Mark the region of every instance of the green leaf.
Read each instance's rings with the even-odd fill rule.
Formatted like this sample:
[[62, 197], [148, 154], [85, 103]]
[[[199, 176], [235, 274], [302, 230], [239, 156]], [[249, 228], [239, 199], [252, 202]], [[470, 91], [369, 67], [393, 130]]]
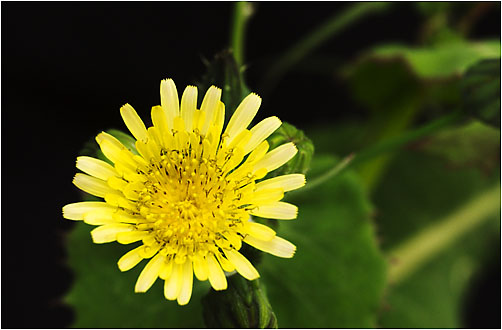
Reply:
[[[383, 248], [391, 254], [400, 246], [426, 229], [431, 228], [467, 205], [470, 201], [494, 186], [499, 181], [498, 176], [487, 176], [474, 169], [449, 169], [441, 159], [410, 151], [403, 151], [396, 157], [375, 193], [376, 221]], [[499, 229], [499, 217], [496, 213], [492, 217], [479, 220], [478, 225], [449, 241], [422, 263], [420, 267], [395, 283], [390, 283], [383, 308], [379, 326], [383, 327], [414, 328], [446, 328], [461, 327], [463, 299], [466, 295], [470, 278], [479, 268], [490, 250], [500, 246]], [[430, 238], [436, 241], [423, 241], [422, 245], [416, 247], [415, 251], [420, 252], [431, 247], [439, 239], [449, 239], [449, 237], [438, 237], [431, 233]], [[400, 259], [391, 259], [390, 275], [396, 267], [400, 267]], [[446, 230], [441, 235], [450, 235]], [[401, 264], [410, 260], [406, 259]]]
[[[376, 317], [385, 284], [385, 274], [386, 264], [374, 238], [373, 226], [370, 220], [371, 208], [360, 180], [353, 171], [347, 171], [304, 194], [298, 194], [290, 201], [299, 206], [298, 219], [293, 221], [281, 221], [279, 235], [293, 242], [297, 247], [297, 251], [293, 259], [283, 259], [265, 254], [259, 268], [261, 279], [266, 285], [270, 302], [277, 316], [279, 327], [291, 328], [356, 327], [375, 327]], [[315, 177], [337, 164], [334, 157], [325, 156], [314, 158], [310, 177]]]
[[207, 282], [194, 281], [194, 291], [190, 303], [183, 307], [178, 305], [176, 301], [167, 301], [163, 294], [163, 281], [158, 280], [147, 293], [134, 293], [134, 286], [139, 275], [147, 261], [143, 260], [140, 264], [130, 271], [123, 273], [118, 269], [117, 264], [118, 259], [134, 247], [111, 243], [99, 245], [92, 242], [90, 232], [93, 227], [80, 222], [70, 234], [67, 241], [68, 253], [68, 262], [74, 273], [74, 283], [65, 300], [74, 310], [76, 319], [72, 327], [83, 328], [198, 328], [203, 327], [201, 298], [209, 289]]
[[500, 130], [501, 113], [500, 100], [500, 72], [501, 68], [499, 59], [495, 60], [485, 60], [475, 65], [468, 70], [462, 81], [462, 92], [464, 103], [463, 107], [466, 112], [469, 113]]
[[401, 45], [387, 45], [378, 47], [372, 51], [369, 57], [377, 60], [402, 59], [418, 77], [426, 79], [445, 78], [463, 74], [471, 66], [483, 59], [496, 58], [500, 58], [501, 51], [500, 40], [491, 40], [487, 41], [442, 43], [432, 47], [414, 48]]
[[490, 126], [485, 125], [478, 121], [472, 121], [460, 126], [442, 130], [424, 140], [418, 144], [418, 148], [432, 155], [436, 155], [446, 160], [450, 166], [457, 167], [476, 167], [483, 170], [487, 173], [491, 173], [500, 163], [500, 131]]

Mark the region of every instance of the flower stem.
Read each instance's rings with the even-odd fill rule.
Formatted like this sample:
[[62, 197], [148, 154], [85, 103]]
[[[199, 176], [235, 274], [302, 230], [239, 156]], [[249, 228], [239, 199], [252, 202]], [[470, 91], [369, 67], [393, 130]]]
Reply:
[[464, 206], [451, 214], [445, 218], [440, 220], [429, 226], [388, 253], [389, 257], [396, 261], [396, 264], [390, 267], [389, 272], [389, 281], [394, 284], [398, 284], [410, 276], [428, 261], [435, 257], [450, 245], [461, 237], [486, 221], [500, 209], [500, 197], [501, 189], [499, 184], [489, 190], [477, 196]]
[[235, 3], [234, 8], [232, 22], [232, 26], [230, 40], [235, 59], [238, 65], [242, 66], [244, 62], [244, 48], [245, 34], [247, 22], [252, 13], [252, 5], [247, 2], [242, 1]]
[[305, 192], [329, 180], [349, 167], [354, 167], [374, 158], [395, 150], [413, 141], [428, 135], [456, 121], [461, 115], [457, 112], [456, 112], [449, 115], [445, 116], [419, 128], [407, 132], [395, 138], [391, 138], [375, 144], [372, 146], [356, 154], [352, 153], [346, 157], [332, 168], [321, 175], [308, 181], [306, 185], [302, 188], [294, 191], [288, 192], [288, 198]]
[[[348, 166], [354, 158], [355, 154], [350, 154], [335, 165], [335, 166], [318, 177], [308, 181], [305, 186], [297, 191], [303, 193], [327, 181], [338, 174]], [[295, 191], [291, 191], [289, 196], [294, 195]]]
[[377, 143], [370, 147], [358, 153], [353, 162], [352, 161], [352, 166], [356, 166], [373, 158], [395, 150], [411, 142], [428, 135], [453, 123], [461, 117], [460, 112], [454, 112], [450, 114], [440, 118], [423, 126], [416, 129], [410, 130], [396, 137], [387, 139]]

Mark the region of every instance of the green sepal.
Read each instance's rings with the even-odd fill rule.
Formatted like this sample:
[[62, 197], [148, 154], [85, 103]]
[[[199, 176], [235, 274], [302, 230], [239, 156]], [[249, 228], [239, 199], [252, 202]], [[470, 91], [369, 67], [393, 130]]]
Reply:
[[215, 291], [213, 288], [202, 300], [204, 320], [208, 328], [277, 328], [277, 319], [265, 293], [263, 284], [258, 280], [249, 281], [236, 274], [227, 278], [228, 288], [222, 291]]
[[278, 169], [270, 173], [267, 177], [271, 177], [293, 173], [307, 173], [314, 153], [314, 145], [310, 139], [305, 135], [303, 131], [298, 129], [294, 126], [286, 122], [283, 122], [280, 128], [277, 130], [267, 139], [271, 150], [285, 143], [293, 142], [298, 149], [298, 153], [287, 163]]
[[[201, 91], [205, 91], [213, 85], [222, 89], [222, 96], [221, 100], [225, 105], [226, 110], [225, 113], [227, 122], [232, 114], [240, 103], [250, 92], [244, 81], [242, 73], [243, 71], [243, 67], [239, 66], [235, 60], [233, 53], [230, 49], [225, 49], [215, 55], [211, 61], [205, 60], [206, 72], [197, 84], [197, 86]], [[204, 94], [199, 94], [199, 104], [201, 103]]]

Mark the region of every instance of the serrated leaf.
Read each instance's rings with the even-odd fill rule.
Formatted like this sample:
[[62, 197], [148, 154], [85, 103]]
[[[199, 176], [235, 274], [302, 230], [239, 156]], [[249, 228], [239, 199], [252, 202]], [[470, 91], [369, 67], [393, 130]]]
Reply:
[[70, 234], [67, 243], [69, 264], [74, 273], [74, 282], [65, 300], [75, 311], [75, 322], [72, 327], [81, 328], [198, 328], [203, 327], [201, 298], [209, 289], [207, 283], [195, 282], [193, 295], [190, 303], [186, 306], [179, 306], [176, 301], [167, 301], [163, 295], [163, 281], [158, 280], [147, 293], [134, 293], [134, 286], [138, 277], [146, 262], [145, 260], [128, 272], [122, 273], [117, 266], [118, 258], [134, 247], [111, 243], [98, 245], [93, 243], [89, 232], [93, 227], [79, 222]]
[[[348, 327], [375, 327], [376, 317], [385, 283], [385, 272], [386, 264], [375, 241], [372, 223], [369, 218], [371, 208], [359, 178], [352, 171], [348, 171], [311, 190], [306, 194], [297, 194], [292, 202], [300, 206], [298, 220], [281, 222], [279, 235], [293, 242], [297, 247], [297, 251], [293, 259], [283, 259], [265, 255], [259, 269], [262, 281], [266, 284], [270, 302], [277, 316], [279, 327], [291, 328]], [[313, 177], [332, 167], [336, 163], [336, 159], [327, 156], [315, 158], [312, 173]]]
[[418, 148], [432, 155], [436, 155], [446, 160], [450, 166], [457, 168], [461, 167], [475, 167], [489, 173], [500, 164], [500, 131], [490, 126], [484, 124], [478, 121], [472, 121], [457, 127], [448, 128], [438, 132], [425, 139], [418, 144]]

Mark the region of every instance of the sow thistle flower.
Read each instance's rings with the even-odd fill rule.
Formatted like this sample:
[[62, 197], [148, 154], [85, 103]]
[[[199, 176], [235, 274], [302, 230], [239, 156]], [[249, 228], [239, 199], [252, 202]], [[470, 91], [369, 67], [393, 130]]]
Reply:
[[118, 266], [121, 271], [127, 271], [144, 259], [150, 259], [140, 274], [135, 287], [135, 292], [146, 292], [159, 277], [164, 280], [164, 295], [169, 300], [177, 300], [180, 305], [188, 304], [192, 293], [193, 275], [201, 281], [208, 280], [215, 290], [227, 289], [226, 272], [236, 271], [249, 281], [259, 277], [257, 270], [239, 251], [243, 242], [278, 257], [291, 258], [296, 249], [293, 244], [280, 237], [268, 226], [252, 221], [251, 216], [285, 220], [297, 218], [297, 206], [281, 201], [285, 192], [299, 188], [305, 184], [304, 174], [288, 174], [264, 180], [265, 175], [288, 162], [298, 151], [293, 143], [286, 143], [270, 151], [267, 139], [282, 123], [277, 117], [266, 118], [249, 130], [247, 128], [256, 114], [262, 99], [254, 93], [247, 96], [238, 107], [223, 132], [225, 106], [220, 100], [222, 91], [213, 85], [206, 93], [199, 110], [197, 106], [197, 88], [189, 85], [183, 93], [180, 104], [176, 87], [172, 79], [161, 81], [161, 105], [153, 107], [151, 113], [153, 125], [147, 129], [135, 110], [128, 103], [119, 110], [125, 124], [136, 140], [134, 150], [128, 149], [112, 135], [103, 132], [95, 137], [103, 153], [114, 164], [86, 156], [77, 157], [76, 167], [84, 173], [76, 173], [73, 183], [80, 189], [105, 200], [100, 202], [79, 202], [63, 206], [63, 217], [72, 220], [82, 220], [89, 225], [99, 225], [90, 232], [94, 243], [118, 242], [122, 244], [142, 243], [119, 259]]

